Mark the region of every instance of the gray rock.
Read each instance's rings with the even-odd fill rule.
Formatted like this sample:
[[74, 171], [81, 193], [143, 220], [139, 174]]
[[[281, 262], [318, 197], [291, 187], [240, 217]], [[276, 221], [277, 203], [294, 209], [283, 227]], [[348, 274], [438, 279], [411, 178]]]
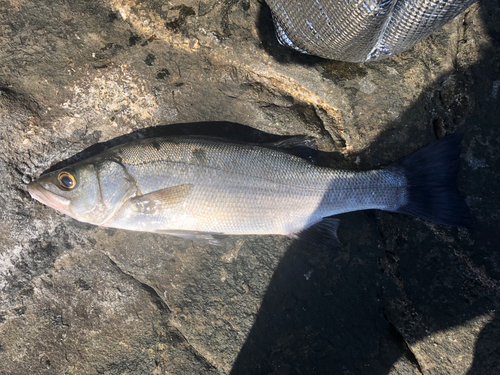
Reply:
[[[4, 0], [0, 17], [0, 213], [0, 374], [153, 374], [226, 373], [445, 374], [494, 374], [500, 372], [498, 322], [500, 268], [498, 226], [500, 208], [499, 151], [499, 11], [495, 0], [485, 0], [406, 53], [382, 62], [362, 64], [341, 63], [298, 54], [277, 44], [268, 7], [253, 1], [59, 1], [43, 2]], [[382, 166], [445, 134], [464, 133], [459, 185], [475, 217], [473, 228], [449, 228], [402, 215], [371, 211], [341, 215], [339, 234], [343, 248], [320, 248], [278, 236], [228, 238], [220, 248], [171, 237], [98, 228], [77, 222], [33, 201], [26, 192], [26, 184], [45, 170], [93, 155], [106, 147], [135, 138], [163, 134], [206, 134], [253, 142], [274, 140], [277, 135], [304, 134], [318, 138], [321, 164], [354, 169]]]

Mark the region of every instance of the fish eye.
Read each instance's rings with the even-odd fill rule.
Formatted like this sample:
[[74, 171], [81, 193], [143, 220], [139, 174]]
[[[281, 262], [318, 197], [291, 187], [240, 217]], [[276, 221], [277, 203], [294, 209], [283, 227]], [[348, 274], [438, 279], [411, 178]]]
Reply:
[[74, 174], [70, 171], [63, 171], [59, 173], [58, 177], [59, 187], [64, 190], [69, 190], [73, 189], [76, 185], [76, 178]]

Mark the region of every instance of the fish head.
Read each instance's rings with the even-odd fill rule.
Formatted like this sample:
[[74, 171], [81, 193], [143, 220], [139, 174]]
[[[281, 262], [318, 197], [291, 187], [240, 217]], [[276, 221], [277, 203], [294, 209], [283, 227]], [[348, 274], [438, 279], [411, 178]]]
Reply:
[[31, 196], [36, 200], [79, 221], [100, 225], [105, 224], [118, 211], [125, 200], [134, 194], [135, 184], [128, 178], [123, 166], [119, 163], [110, 161], [84, 162], [43, 175], [28, 185], [28, 190]]

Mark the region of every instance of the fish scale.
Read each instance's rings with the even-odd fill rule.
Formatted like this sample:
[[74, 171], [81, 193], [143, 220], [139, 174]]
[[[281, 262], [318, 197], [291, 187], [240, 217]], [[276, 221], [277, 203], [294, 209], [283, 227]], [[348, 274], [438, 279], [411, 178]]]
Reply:
[[[386, 194], [387, 189], [396, 189], [398, 185], [384, 176], [380, 171], [375, 171], [360, 173], [340, 171], [315, 166], [303, 159], [277, 150], [250, 145], [233, 144], [201, 139], [171, 138], [162, 142], [145, 140], [135, 145], [123, 147], [113, 151], [121, 157], [122, 163], [134, 178], [144, 195], [161, 187], [189, 183], [195, 184], [193, 190], [184, 203], [183, 211], [178, 214], [164, 215], [159, 213], [154, 219], [158, 229], [169, 228], [184, 230], [238, 234], [288, 234], [296, 232], [319, 221], [324, 217], [359, 208], [360, 203], [363, 207], [384, 209], [398, 205], [396, 194]], [[137, 215], [131, 215], [129, 210], [125, 209], [122, 214], [114, 219], [115, 225], [131, 228], [136, 225]], [[366, 194], [366, 190], [372, 190], [377, 185], [381, 194]], [[203, 158], [195, 157], [195, 150], [203, 150]], [[157, 142], [159, 147], [152, 147], [150, 142]], [[356, 195], [357, 191], [362, 192], [363, 196]], [[154, 217], [145, 217], [151, 222]]]

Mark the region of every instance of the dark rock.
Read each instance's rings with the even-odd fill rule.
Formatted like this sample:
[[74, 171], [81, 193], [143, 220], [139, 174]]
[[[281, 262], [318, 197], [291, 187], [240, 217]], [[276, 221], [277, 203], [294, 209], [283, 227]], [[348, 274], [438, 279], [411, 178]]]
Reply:
[[[412, 374], [497, 374], [499, 346], [498, 322], [500, 265], [499, 215], [500, 99], [499, 13], [495, 0], [485, 0], [435, 34], [399, 56], [378, 63], [360, 64], [338, 63], [296, 53], [276, 44], [269, 10], [259, 2], [198, 0], [148, 1], [53, 1], [49, 2], [3, 1], [0, 16], [0, 214], [0, 374], [100, 373], [107, 374], [265, 373]], [[449, 228], [399, 214], [371, 211], [342, 214], [339, 232], [342, 248], [319, 247], [277, 236], [227, 238], [220, 248], [172, 237], [100, 228], [74, 221], [32, 200], [26, 192], [26, 184], [46, 170], [81, 160], [119, 143], [160, 134], [197, 134], [219, 136], [247, 142], [274, 142], [282, 135], [314, 136], [319, 146], [318, 164], [360, 170], [385, 165], [442, 136], [459, 132], [465, 134], [458, 183], [473, 213], [474, 225], [470, 228]]]

